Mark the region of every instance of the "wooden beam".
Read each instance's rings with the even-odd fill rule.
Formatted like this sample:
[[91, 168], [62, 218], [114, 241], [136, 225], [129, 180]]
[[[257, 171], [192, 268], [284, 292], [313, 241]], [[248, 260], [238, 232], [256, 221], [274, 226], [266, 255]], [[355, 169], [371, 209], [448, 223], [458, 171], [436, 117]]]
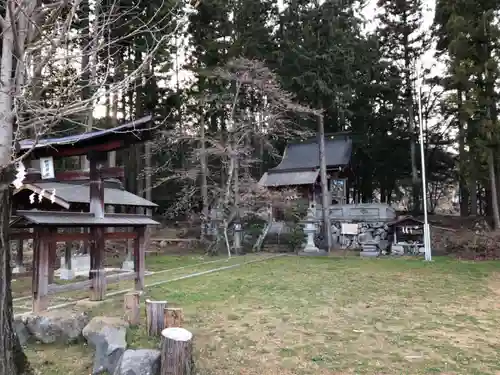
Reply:
[[33, 273], [32, 271], [23, 271], [25, 272], [17, 273], [16, 273], [12, 275], [12, 279], [20, 279], [28, 277], [32, 277]]
[[[48, 294], [51, 295], [60, 293], [71, 292], [75, 291], [82, 290], [92, 287], [92, 280], [86, 280], [67, 284], [54, 284], [48, 286]], [[132, 272], [125, 273], [121, 273], [110, 275], [104, 277], [106, 284], [119, 282], [131, 280], [135, 279], [135, 274]]]
[[137, 238], [137, 233], [135, 232], [108, 232], [104, 234], [105, 239], [108, 240], [114, 240], [129, 239], [133, 239]]
[[[91, 174], [87, 171], [75, 170], [73, 171], [56, 172], [54, 180], [57, 180], [58, 182], [67, 181], [71, 181], [89, 179]], [[125, 174], [123, 167], [107, 167], [105, 168], [101, 168], [100, 172], [101, 178], [124, 178]], [[40, 173], [36, 172], [37, 173], [28, 173], [25, 178], [24, 182], [41, 182]]]
[[[54, 233], [47, 241], [55, 242], [80, 241], [88, 241], [91, 236], [87, 233]], [[137, 237], [137, 233], [133, 232], [122, 232], [119, 231], [115, 232], [108, 232], [104, 234], [105, 240], [117, 240], [134, 239]], [[10, 237], [14, 240], [25, 240], [34, 238], [33, 233], [27, 232], [19, 232], [15, 233], [11, 233]]]
[[136, 229], [137, 237], [134, 242], [134, 270], [136, 274], [135, 283], [135, 290], [140, 291], [144, 290], [145, 263], [145, 255], [146, 233], [146, 227], [138, 227]]
[[33, 258], [32, 290], [33, 296], [33, 312], [38, 313], [44, 311], [48, 308], [48, 290], [49, 256], [49, 252], [48, 243], [44, 241], [44, 230], [37, 228], [35, 230]]
[[60, 148], [55, 153], [56, 156], [60, 157], [77, 156], [82, 155], [86, 155], [92, 152], [107, 152], [115, 150], [122, 148], [125, 144], [125, 142], [120, 140], [115, 141], [111, 141], [104, 144], [99, 144], [90, 146], [82, 147]]

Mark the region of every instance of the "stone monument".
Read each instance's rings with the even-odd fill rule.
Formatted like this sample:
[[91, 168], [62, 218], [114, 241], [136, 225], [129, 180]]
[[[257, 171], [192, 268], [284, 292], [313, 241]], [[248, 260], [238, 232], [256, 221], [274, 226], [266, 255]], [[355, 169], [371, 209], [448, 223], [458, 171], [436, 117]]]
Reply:
[[327, 255], [327, 252], [318, 248], [314, 242], [314, 236], [316, 232], [316, 222], [317, 222], [315, 213], [316, 209], [311, 205], [308, 210], [306, 218], [304, 222], [304, 232], [307, 237], [305, 245], [303, 250], [299, 252], [299, 255], [315, 256], [322, 255]]

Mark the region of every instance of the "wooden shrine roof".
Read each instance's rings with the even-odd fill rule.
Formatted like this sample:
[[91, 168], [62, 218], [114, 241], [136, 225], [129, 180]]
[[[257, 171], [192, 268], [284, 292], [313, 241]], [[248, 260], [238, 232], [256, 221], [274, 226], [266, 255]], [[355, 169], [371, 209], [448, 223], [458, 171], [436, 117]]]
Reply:
[[84, 227], [105, 226], [135, 226], [158, 225], [160, 224], [146, 215], [122, 214], [107, 214], [102, 218], [97, 218], [91, 213], [64, 212], [44, 211], [37, 211], [19, 210], [15, 212], [15, 217], [11, 222], [12, 227], [17, 228], [22, 228], [35, 226], [56, 227]]
[[[289, 143], [286, 147], [281, 161], [279, 165], [268, 172], [273, 172], [297, 170], [312, 170], [319, 169], [320, 165], [319, 152], [319, 145], [317, 137], [316, 137], [296, 143]], [[328, 168], [335, 167], [341, 167], [346, 166], [350, 163], [352, 152], [352, 139], [347, 135], [332, 135], [325, 139], [325, 152], [326, 164]]]
[[36, 159], [41, 157], [50, 156], [62, 158], [63, 157], [85, 155], [92, 151], [108, 152], [127, 147], [133, 144], [143, 142], [151, 138], [151, 132], [149, 128], [154, 118], [150, 115], [121, 125], [113, 128], [88, 132], [64, 137], [39, 139], [39, 140], [26, 139], [19, 141], [19, 154], [31, 151], [28, 159]]
[[[297, 143], [289, 143], [286, 147], [281, 161], [279, 165], [265, 173], [259, 182], [260, 185], [268, 187], [306, 185], [313, 184], [318, 177], [320, 165], [318, 137], [316, 137]], [[352, 140], [349, 135], [343, 134], [333, 134], [325, 138], [325, 154], [327, 169], [348, 166], [351, 160], [352, 152]]]
[[407, 215], [399, 217], [392, 221], [387, 223], [387, 225], [391, 227], [394, 226], [416, 225], [424, 225], [424, 221], [417, 219], [410, 215]]
[[[90, 200], [90, 182], [87, 180], [72, 183], [50, 182], [44, 182], [42, 181], [26, 184], [14, 193], [17, 194], [24, 190], [28, 190], [38, 194], [44, 189], [44, 198], [49, 199], [53, 189], [55, 189], [55, 203], [64, 208], [69, 210], [69, 205], [76, 203], [89, 204]], [[120, 206], [118, 205], [151, 208], [157, 207], [157, 204], [138, 196], [118, 187], [112, 187], [105, 184], [104, 191], [104, 204], [107, 205]]]

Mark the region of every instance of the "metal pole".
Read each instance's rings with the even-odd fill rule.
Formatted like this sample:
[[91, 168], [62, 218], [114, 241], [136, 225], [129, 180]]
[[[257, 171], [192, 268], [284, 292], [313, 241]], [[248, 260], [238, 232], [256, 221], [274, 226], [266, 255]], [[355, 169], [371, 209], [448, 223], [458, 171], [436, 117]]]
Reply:
[[427, 205], [427, 186], [426, 175], [425, 162], [424, 145], [423, 128], [422, 105], [421, 101], [422, 87], [422, 82], [420, 82], [418, 93], [419, 126], [419, 131], [421, 159], [422, 186], [423, 198], [424, 220], [424, 241], [425, 261], [432, 261], [431, 250], [430, 231], [430, 227], [428, 222]]

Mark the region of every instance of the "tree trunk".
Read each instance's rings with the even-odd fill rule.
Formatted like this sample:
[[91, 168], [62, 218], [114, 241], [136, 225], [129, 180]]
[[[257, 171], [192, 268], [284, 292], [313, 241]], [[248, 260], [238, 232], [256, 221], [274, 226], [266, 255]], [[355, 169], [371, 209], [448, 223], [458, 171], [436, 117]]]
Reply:
[[[90, 49], [89, 47], [91, 35], [89, 18], [90, 20], [90, 11], [89, 0], [82, 0], [80, 7], [81, 29], [80, 48], [82, 52], [80, 68], [81, 68], [81, 93], [80, 93], [82, 101], [86, 101], [91, 96], [90, 83], [90, 73], [89, 69], [90, 65]], [[80, 156], [81, 169], [85, 170], [89, 170], [89, 163], [85, 156]], [[82, 124], [84, 124], [86, 129], [88, 129], [88, 111], [82, 113]], [[90, 124], [91, 128], [92, 124]]]
[[[475, 167], [475, 162], [472, 162], [472, 167], [471, 174], [469, 182], [469, 189], [471, 205], [470, 206], [470, 215], [475, 216], [479, 215], [478, 214], [478, 196], [477, 170]], [[471, 154], [474, 154], [474, 147], [471, 152]]]
[[494, 158], [494, 153], [492, 149], [488, 149], [488, 165], [490, 182], [491, 194], [491, 201], [493, 221], [494, 229], [496, 230], [500, 229], [500, 218], [498, 202], [498, 198], [496, 182], [496, 178]]
[[[406, 79], [406, 101], [408, 121], [408, 130], [410, 137], [410, 153], [411, 161], [412, 183], [413, 213], [420, 213], [420, 190], [421, 185], [419, 181], [418, 172], [416, 150], [415, 120], [413, 102], [413, 85], [411, 67], [413, 62], [410, 53], [410, 48], [409, 33], [405, 31], [403, 44], [404, 52], [404, 60]], [[406, 24], [407, 14], [403, 14], [403, 23]]]
[[2, 51], [0, 63], [0, 110], [0, 325], [2, 329], [0, 340], [0, 374], [8, 374], [17, 375], [32, 374], [33, 372], [25, 355], [13, 327], [13, 311], [11, 285], [10, 249], [9, 226], [11, 210], [10, 191], [10, 184], [14, 176], [10, 173], [11, 153], [13, 133], [13, 125], [14, 115], [12, 109], [13, 75], [14, 36], [9, 13], [5, 12], [4, 26], [2, 37]]
[[201, 169], [201, 187], [202, 209], [202, 220], [201, 239], [203, 240], [207, 234], [207, 230], [209, 222], [208, 191], [208, 185], [207, 180], [208, 176], [207, 159], [206, 147], [205, 136], [205, 116], [203, 108], [202, 108], [200, 116], [200, 133], [201, 153], [200, 157]]
[[153, 301], [148, 299], [145, 303], [146, 315], [146, 331], [149, 336], [159, 336], [164, 328], [164, 311], [167, 306], [167, 301]]
[[460, 215], [463, 217], [468, 216], [469, 210], [469, 190], [467, 185], [466, 176], [466, 167], [467, 157], [465, 149], [465, 114], [463, 109], [462, 92], [461, 90], [457, 90], [457, 100], [459, 116], [459, 135], [458, 133], [459, 141], [459, 184], [460, 206]]
[[183, 312], [182, 308], [172, 308], [166, 307], [164, 310], [164, 327], [167, 328], [178, 327], [182, 327], [182, 326], [184, 319]]
[[324, 121], [323, 114], [318, 116], [318, 126], [319, 148], [320, 175], [322, 194], [322, 204], [324, 232], [329, 253], [332, 249], [332, 239], [330, 221], [329, 211], [331, 200], [330, 202], [327, 184], [326, 159], [325, 146]]
[[128, 292], [124, 297], [124, 313], [125, 319], [131, 326], [135, 326], [140, 324], [140, 292], [136, 291]]
[[193, 356], [193, 335], [188, 331], [182, 328], [168, 328], [162, 331], [161, 356], [161, 366], [160, 375], [195, 375], [195, 370]]
[[2, 327], [2, 334], [0, 340], [0, 374], [26, 375], [34, 373], [24, 352], [13, 327], [13, 311], [11, 285], [10, 250], [9, 231], [10, 211], [11, 207], [9, 185], [11, 175], [5, 169], [0, 174], [0, 185], [5, 187], [0, 192], [0, 287], [0, 324]]

